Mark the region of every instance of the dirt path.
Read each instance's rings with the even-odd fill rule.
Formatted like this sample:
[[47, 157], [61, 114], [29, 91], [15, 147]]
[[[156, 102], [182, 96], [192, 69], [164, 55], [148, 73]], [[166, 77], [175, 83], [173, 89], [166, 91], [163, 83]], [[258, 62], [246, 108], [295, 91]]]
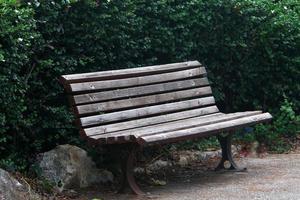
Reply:
[[149, 193], [150, 197], [137, 197], [130, 195], [118, 195], [110, 193], [102, 193], [102, 194], [90, 192], [86, 194], [87, 196], [78, 199], [88, 199], [99, 198], [102, 200], [116, 200], [139, 199], [181, 200], [241, 200], [256, 200], [300, 200], [300, 153], [294, 153], [292, 154], [269, 155], [264, 158], [248, 158], [243, 160], [243, 163], [249, 167], [247, 172], [222, 172], [207, 171], [198, 173], [194, 176], [192, 171], [189, 178], [189, 174], [179, 177], [169, 178], [171, 179], [166, 186], [161, 186], [143, 188]]

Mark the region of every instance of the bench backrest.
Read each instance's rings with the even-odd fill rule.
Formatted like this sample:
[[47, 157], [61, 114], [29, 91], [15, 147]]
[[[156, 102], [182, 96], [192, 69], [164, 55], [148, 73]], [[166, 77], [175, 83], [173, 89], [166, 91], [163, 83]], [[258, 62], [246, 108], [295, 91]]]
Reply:
[[[80, 128], [82, 129], [131, 120], [173, 113], [175, 117], [178, 112], [178, 118], [182, 118], [184, 114], [188, 116], [201, 115], [218, 112], [212, 92], [206, 74], [205, 68], [197, 61], [191, 61], [187, 62], [170, 64], [118, 70], [89, 73], [66, 75], [62, 76], [61, 79], [65, 89], [70, 95], [70, 99], [75, 114], [78, 119]], [[182, 111], [186, 111], [190, 109], [190, 112], [183, 113]]]

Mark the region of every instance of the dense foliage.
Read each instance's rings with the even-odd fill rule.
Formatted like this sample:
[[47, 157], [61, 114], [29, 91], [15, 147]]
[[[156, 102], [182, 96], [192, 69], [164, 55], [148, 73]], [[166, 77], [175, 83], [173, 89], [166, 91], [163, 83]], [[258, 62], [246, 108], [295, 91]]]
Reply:
[[[227, 112], [250, 109], [261, 109], [270, 111], [276, 115], [275, 126], [258, 128], [257, 137], [270, 143], [267, 130], [280, 135], [294, 135], [299, 129], [300, 91], [300, 5], [298, 0], [271, 1], [267, 0], [162, 0], [158, 1], [136, 0], [116, 0], [106, 1], [86, 0], [76, 1], [54, 0], [30, 0], [28, 1], [0, 1], [0, 110], [0, 166], [11, 167], [23, 167], [39, 152], [44, 151], [60, 143], [79, 143], [78, 135], [73, 125], [64, 94], [58, 79], [62, 74], [103, 70], [190, 60], [198, 60], [207, 66], [216, 96], [221, 109]], [[284, 124], [280, 124], [284, 110], [279, 107], [284, 101], [284, 97], [288, 100], [283, 107], [292, 110], [294, 117], [286, 118]], [[296, 124], [289, 131], [289, 124]]]

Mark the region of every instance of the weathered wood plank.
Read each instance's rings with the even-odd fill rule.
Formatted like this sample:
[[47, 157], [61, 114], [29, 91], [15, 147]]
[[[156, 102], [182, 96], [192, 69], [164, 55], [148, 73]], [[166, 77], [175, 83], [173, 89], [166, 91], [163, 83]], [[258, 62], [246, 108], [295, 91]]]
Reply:
[[122, 139], [122, 137], [130, 135], [134, 136], [135, 138], [158, 134], [165, 132], [175, 131], [179, 130], [206, 125], [220, 122], [227, 121], [240, 118], [245, 117], [256, 115], [261, 113], [261, 111], [250, 111], [246, 112], [242, 112], [227, 114], [221, 113], [213, 114], [191, 118], [160, 124], [144, 127], [133, 129], [104, 134], [105, 135], [99, 135], [91, 136], [91, 138], [96, 139], [103, 138], [101, 137], [105, 137], [107, 138], [109, 142], [113, 142], [114, 138], [118, 139]]
[[130, 77], [139, 76], [143, 76], [152, 74], [156, 74], [170, 72], [180, 70], [189, 69], [201, 66], [201, 64], [197, 61], [189, 61], [187, 62], [176, 63], [168, 64], [151, 66], [134, 68], [117, 70], [114, 70], [98, 72], [87, 73], [77, 74], [65, 75], [61, 76], [61, 81], [63, 84], [72, 83], [86, 82], [91, 81], [104, 80]]
[[77, 95], [74, 95], [74, 104], [80, 104], [97, 102], [110, 100], [126, 98], [145, 95], [174, 91], [202, 86], [206, 86], [209, 85], [208, 79], [205, 77], [206, 78], [201, 78], [185, 80], [170, 82], [143, 86], [126, 88], [100, 92]]
[[132, 119], [140, 117], [144, 117], [153, 115], [157, 114], [164, 114], [179, 111], [186, 109], [198, 108], [204, 106], [212, 105], [216, 103], [215, 102], [214, 97], [210, 96], [212, 97], [207, 97], [190, 100], [181, 101], [179, 102], [169, 103], [152, 106], [142, 108], [138, 108], [129, 110], [121, 111], [110, 113], [85, 117], [80, 118], [80, 120], [81, 126], [85, 127], [100, 124], [125, 120]]
[[224, 115], [226, 115], [223, 113], [215, 113], [211, 114], [197, 117], [180, 120], [167, 123], [158, 124], [150, 126], [133, 129], [125, 130], [99, 135], [90, 136], [91, 139], [100, 139], [104, 138], [106, 139], [106, 143], [113, 143], [119, 140], [128, 140], [128, 138], [132, 138], [135, 139], [141, 136], [140, 134], [158, 134], [165, 131], [172, 131], [178, 129], [183, 129], [188, 127], [188, 128], [192, 126], [192, 124], [198, 124], [202, 125], [202, 121], [199, 122], [199, 120], [202, 120], [206, 122], [210, 119], [210, 120], [215, 119]]
[[203, 96], [207, 96], [211, 94], [212, 94], [211, 88], [209, 87], [203, 87], [199, 88], [195, 88], [186, 90], [182, 90], [178, 91], [152, 95], [140, 97], [112, 101], [83, 105], [78, 106], [76, 107], [78, 115], [100, 112], [111, 111], [123, 109], [128, 109], [137, 107], [142, 106], [147, 106], [156, 104], [167, 103], [165, 102], [179, 101], [185, 99], [195, 97], [193, 98], [197, 98]]
[[183, 139], [190, 139], [194, 138], [207, 136], [212, 134], [239, 128], [242, 127], [252, 125], [260, 122], [264, 122], [268, 121], [272, 119], [272, 116], [268, 113], [265, 113], [256, 115], [253, 116], [245, 117], [228, 121], [216, 123], [208, 125], [181, 130], [170, 132], [152, 135], [147, 136], [138, 138], [138, 142], [143, 145], [146, 145], [158, 143], [172, 142], [179, 141]]
[[118, 79], [103, 81], [88, 82], [76, 83], [70, 84], [70, 92], [87, 92], [101, 90], [119, 88], [124, 88], [132, 86], [138, 86], [150, 84], [160, 83], [170, 81], [178, 80], [186, 78], [191, 78], [199, 76], [204, 74], [204, 70], [205, 71], [203, 67], [199, 68], [196, 68], [192, 69], [173, 72], [153, 75], [145, 76], [134, 77], [132, 78]]
[[167, 122], [190, 118], [200, 116], [211, 114], [219, 112], [218, 108], [215, 106], [209, 106], [209, 107], [193, 109], [174, 113], [145, 118], [134, 120], [106, 125], [89, 128], [84, 129], [84, 131], [85, 135], [89, 136], [103, 134], [117, 131], [126, 130], [139, 127], [145, 127], [150, 125], [159, 124]]

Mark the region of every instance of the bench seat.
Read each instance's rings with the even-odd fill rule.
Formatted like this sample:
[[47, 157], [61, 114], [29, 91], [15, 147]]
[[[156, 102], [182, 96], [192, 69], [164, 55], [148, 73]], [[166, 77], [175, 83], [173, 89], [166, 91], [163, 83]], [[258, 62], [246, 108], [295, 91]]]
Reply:
[[[114, 127], [108, 126], [101, 126], [85, 130], [84, 136], [91, 140], [95, 140], [99, 143], [105, 143], [110, 144], [115, 143], [136, 142], [143, 146], [157, 144], [166, 143], [195, 138], [206, 137], [215, 134], [220, 131], [227, 131], [238, 128], [246, 127], [258, 123], [268, 121], [272, 116], [268, 113], [263, 113], [260, 111], [249, 111], [247, 112], [240, 112], [228, 114], [221, 113], [219, 112], [202, 116], [176, 120], [174, 121], [169, 121], [161, 123], [159, 121], [147, 126], [137, 127], [129, 129], [127, 128], [129, 124], [137, 123], [136, 121], [129, 121], [125, 123], [114, 124], [114, 126], [119, 126], [118, 131], [107, 132], [100, 131]], [[138, 124], [144, 122], [146, 122], [153, 119], [146, 118], [138, 121]]]

